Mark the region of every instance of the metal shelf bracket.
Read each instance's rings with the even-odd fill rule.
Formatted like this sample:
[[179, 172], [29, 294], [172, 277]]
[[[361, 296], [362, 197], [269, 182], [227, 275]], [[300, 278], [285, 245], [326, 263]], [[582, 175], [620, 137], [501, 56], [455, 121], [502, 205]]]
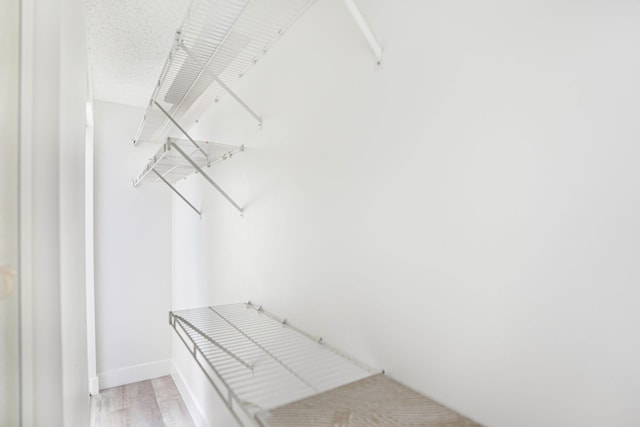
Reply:
[[354, 0], [344, 0], [345, 5], [351, 14], [357, 25], [363, 34], [371, 49], [376, 59], [376, 67], [380, 68], [382, 65], [383, 50], [365, 19], [357, 6], [354, 2]]
[[189, 48], [187, 48], [183, 41], [179, 41], [179, 46], [201, 69], [203, 71], [211, 76], [214, 80], [217, 83], [230, 95], [251, 115], [258, 121], [258, 125], [262, 128], [262, 118], [252, 109], [227, 85], [212, 71], [204, 64], [193, 54]]
[[169, 182], [159, 173], [154, 169], [152, 169], [152, 172], [157, 175], [159, 179], [163, 181], [172, 190], [185, 202], [200, 216], [201, 216], [201, 211], [198, 210], [193, 204], [188, 201], [185, 196], [184, 196]]
[[213, 180], [210, 176], [189, 157], [180, 147], [173, 142], [170, 142], [171, 146], [177, 150], [185, 159], [193, 167], [228, 201], [235, 207], [242, 216], [243, 214], [243, 209], [217, 184]]
[[[243, 215], [243, 210], [214, 180], [195, 162], [191, 159], [187, 153], [183, 150], [173, 141], [169, 140], [169, 145], [174, 149], [197, 171], [228, 201], [229, 201], [240, 214]], [[206, 155], [195, 141], [160, 104], [156, 100], [155, 104], [168, 118], [184, 135], [198, 150], [203, 152]], [[166, 183], [200, 215], [200, 211], [194, 208], [192, 204], [187, 201], [181, 194], [162, 177], [162, 181]], [[159, 176], [160, 176], [155, 170], [153, 171]]]

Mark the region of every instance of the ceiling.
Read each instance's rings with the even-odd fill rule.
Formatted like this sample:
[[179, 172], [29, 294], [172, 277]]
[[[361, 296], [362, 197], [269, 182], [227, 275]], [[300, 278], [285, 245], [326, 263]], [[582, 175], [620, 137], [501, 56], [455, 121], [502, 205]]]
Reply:
[[189, 4], [189, 0], [86, 0], [87, 18], [88, 55], [93, 95], [93, 99], [137, 106], [146, 106], [171, 48], [175, 31], [181, 24]]

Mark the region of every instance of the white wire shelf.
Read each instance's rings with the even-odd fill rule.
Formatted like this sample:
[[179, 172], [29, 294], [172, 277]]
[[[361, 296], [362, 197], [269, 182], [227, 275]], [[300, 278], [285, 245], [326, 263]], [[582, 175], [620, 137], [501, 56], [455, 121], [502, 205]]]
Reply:
[[170, 312], [169, 322], [240, 425], [254, 425], [266, 427], [400, 426], [478, 427], [478, 424], [341, 352], [323, 341], [304, 332], [282, 319], [250, 303], [243, 303]]
[[170, 312], [170, 323], [221, 396], [240, 424], [240, 410], [259, 425], [267, 411], [335, 388], [374, 375], [374, 370], [334, 349], [320, 339], [316, 339], [250, 303], [235, 304]]
[[[237, 146], [206, 141], [196, 141], [198, 147], [194, 146], [188, 139], [167, 138], [167, 141], [161, 146], [153, 157], [148, 162], [141, 173], [132, 180], [135, 187], [143, 183], [158, 182], [163, 178], [171, 184], [190, 175], [197, 172], [196, 168], [183, 156], [174, 148], [173, 143], [181, 148], [198, 167], [202, 168], [206, 168], [219, 161], [229, 159], [236, 153], [244, 150], [244, 146]], [[154, 169], [157, 173], [153, 173]]]
[[[262, 125], [262, 118], [230, 88], [243, 76], [315, 0], [193, 0], [180, 29], [176, 31], [173, 47], [165, 63], [133, 143], [166, 141], [133, 182], [135, 186], [148, 181], [163, 181], [200, 216], [201, 212], [171, 184], [195, 171], [199, 173], [227, 199], [242, 216], [244, 210], [201, 169], [211, 163], [208, 153], [187, 133], [203, 112], [215, 101], [228, 94]], [[367, 24], [352, 0], [344, 1], [371, 47], [380, 66], [382, 51]], [[191, 145], [176, 142], [171, 137], [181, 133]]]
[[211, 143], [207, 141], [196, 141], [190, 138], [186, 140], [173, 138], [168, 138], [155, 155], [148, 162], [141, 173], [133, 181], [134, 188], [145, 181], [161, 181], [173, 191], [200, 216], [202, 212], [197, 208], [172, 184], [176, 181], [194, 173], [198, 173], [205, 179], [243, 215], [243, 209], [203, 170], [216, 162], [230, 158], [239, 151], [244, 151], [244, 146], [237, 147], [230, 145], [215, 143]]
[[134, 139], [134, 143], [163, 141], [173, 129], [172, 121], [180, 122], [187, 131], [210, 105], [228, 93], [239, 102], [261, 123], [261, 118], [231, 91], [230, 87], [245, 74], [304, 11], [312, 4], [314, 0], [194, 0], [181, 27], [176, 34], [174, 47], [165, 63], [159, 80], [146, 111], [145, 116]]

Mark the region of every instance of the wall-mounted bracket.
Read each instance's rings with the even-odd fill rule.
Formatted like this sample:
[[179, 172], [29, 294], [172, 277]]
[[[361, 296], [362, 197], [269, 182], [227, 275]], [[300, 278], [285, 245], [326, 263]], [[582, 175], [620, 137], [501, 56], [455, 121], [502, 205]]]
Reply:
[[190, 136], [164, 108], [156, 101], [154, 101], [156, 107], [160, 109], [164, 115], [168, 118], [185, 137], [205, 156], [208, 154], [204, 152], [197, 142], [190, 137]]
[[242, 216], [243, 214], [243, 209], [222, 189], [219, 185], [214, 182], [212, 178], [185, 153], [178, 145], [173, 142], [170, 142], [171, 146], [177, 150], [194, 169], [196, 169], [211, 185], [228, 201], [235, 207]]
[[382, 66], [383, 51], [375, 36], [355, 3], [354, 0], [344, 0], [345, 4], [368, 43], [376, 59], [376, 65], [378, 68]]
[[250, 114], [258, 121], [258, 125], [262, 128], [262, 118], [252, 109], [227, 85], [212, 71], [196, 57], [186, 45], [182, 42], [180, 42], [179, 46], [201, 69], [203, 71], [211, 76], [214, 80], [217, 83], [230, 95]]
[[159, 179], [163, 181], [172, 190], [185, 202], [200, 216], [201, 216], [201, 211], [198, 210], [193, 204], [188, 201], [185, 196], [184, 196], [169, 182], [159, 173], [154, 169], [152, 169], [152, 172], [157, 175]]
[[[216, 183], [209, 176], [197, 163], [192, 160], [190, 156], [173, 141], [169, 140], [168, 144], [173, 148], [197, 171], [222, 195], [239, 211], [242, 216], [244, 210]], [[155, 104], [195, 147], [204, 154], [207, 155], [197, 143], [177, 122], [157, 101]]]
[[[187, 200], [173, 184], [177, 181], [211, 166], [219, 161], [231, 158], [234, 153], [244, 151], [244, 147], [230, 145], [207, 141], [194, 141], [169, 137], [147, 164], [140, 174], [135, 177], [132, 182], [135, 188], [144, 182], [163, 182], [197, 213], [201, 214], [200, 210]], [[200, 169], [193, 168], [192, 162], [196, 164]]]

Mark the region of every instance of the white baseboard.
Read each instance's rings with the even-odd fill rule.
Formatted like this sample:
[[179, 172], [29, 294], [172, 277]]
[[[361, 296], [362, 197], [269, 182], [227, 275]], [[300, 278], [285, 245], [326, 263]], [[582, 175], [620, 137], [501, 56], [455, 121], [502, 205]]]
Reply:
[[171, 374], [171, 359], [166, 359], [159, 361], [131, 366], [99, 373], [98, 376], [100, 387], [104, 389], [151, 379]]
[[204, 415], [203, 412], [197, 403], [192, 392], [184, 378], [184, 377], [173, 361], [171, 364], [171, 375], [194, 422], [197, 427], [211, 427], [211, 426]]

